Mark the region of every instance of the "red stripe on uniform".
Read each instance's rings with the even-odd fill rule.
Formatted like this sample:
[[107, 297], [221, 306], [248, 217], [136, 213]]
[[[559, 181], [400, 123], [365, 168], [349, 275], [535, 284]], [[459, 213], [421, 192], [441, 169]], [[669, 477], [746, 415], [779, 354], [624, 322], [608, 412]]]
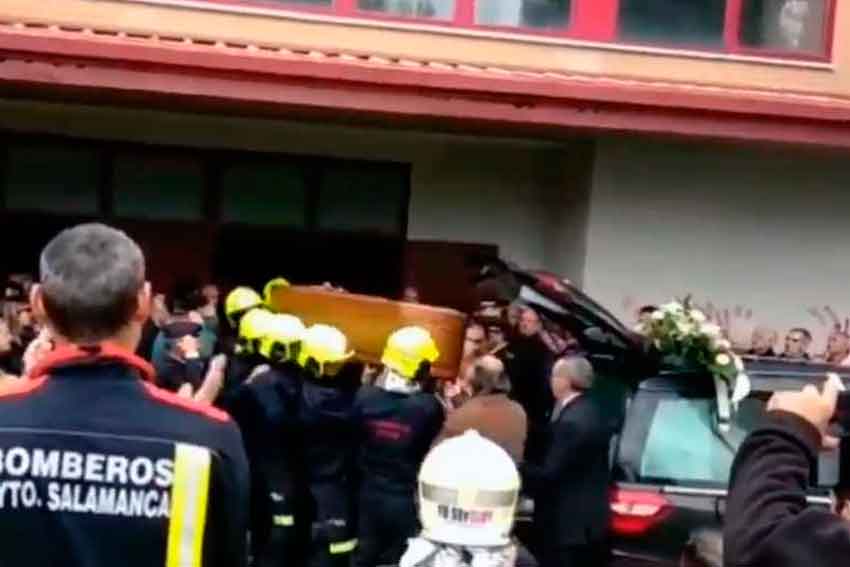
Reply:
[[61, 368], [76, 366], [82, 366], [107, 362], [116, 362], [129, 367], [138, 372], [144, 380], [153, 381], [155, 377], [155, 370], [149, 363], [126, 349], [117, 345], [109, 343], [103, 343], [95, 345], [84, 346], [69, 344], [59, 346], [45, 356], [37, 366], [29, 372], [29, 377], [34, 379], [49, 375], [54, 370]]
[[160, 402], [203, 415], [220, 422], [229, 422], [230, 418], [229, 414], [213, 406], [197, 402], [191, 399], [185, 398], [166, 390], [157, 387], [149, 382], [143, 382], [142, 384], [146, 391], [155, 399]]

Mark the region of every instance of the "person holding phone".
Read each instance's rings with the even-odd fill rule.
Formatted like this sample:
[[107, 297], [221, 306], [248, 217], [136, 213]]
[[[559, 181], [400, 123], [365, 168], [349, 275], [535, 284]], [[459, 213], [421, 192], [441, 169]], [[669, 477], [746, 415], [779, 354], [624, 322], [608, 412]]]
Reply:
[[839, 397], [844, 388], [838, 376], [830, 376], [821, 390], [810, 384], [798, 392], [781, 392], [774, 394], [767, 406], [768, 412], [764, 424], [750, 434], [740, 448], [732, 468], [724, 535], [724, 564], [728, 567], [772, 567], [791, 566], [844, 567], [850, 557], [850, 525], [844, 517], [828, 509], [809, 504], [806, 499], [818, 453], [822, 448], [835, 449], [839, 441], [828, 435], [828, 428], [836, 413]]

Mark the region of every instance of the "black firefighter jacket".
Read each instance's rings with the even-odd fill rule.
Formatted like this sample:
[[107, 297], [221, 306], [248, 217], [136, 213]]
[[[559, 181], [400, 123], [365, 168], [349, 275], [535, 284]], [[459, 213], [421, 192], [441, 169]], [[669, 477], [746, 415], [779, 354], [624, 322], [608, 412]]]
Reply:
[[84, 350], [69, 346], [58, 350], [29, 378], [0, 390], [0, 534], [0, 565], [20, 567], [195, 567], [237, 567], [244, 566], [248, 492], [248, 468], [239, 430], [224, 412], [183, 399], [152, 385], [153, 371], [147, 363], [116, 347], [104, 346]]

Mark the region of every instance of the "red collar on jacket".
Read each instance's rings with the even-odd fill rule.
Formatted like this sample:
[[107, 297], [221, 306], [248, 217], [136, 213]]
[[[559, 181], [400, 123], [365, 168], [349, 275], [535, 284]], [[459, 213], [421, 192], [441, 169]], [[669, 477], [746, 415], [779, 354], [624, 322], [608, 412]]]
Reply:
[[155, 370], [149, 363], [128, 350], [113, 343], [106, 342], [96, 345], [84, 346], [69, 344], [58, 347], [45, 356], [27, 376], [31, 379], [37, 379], [47, 376], [56, 369], [74, 366], [80, 366], [107, 363], [118, 363], [137, 371], [143, 379], [152, 383], [155, 379]]

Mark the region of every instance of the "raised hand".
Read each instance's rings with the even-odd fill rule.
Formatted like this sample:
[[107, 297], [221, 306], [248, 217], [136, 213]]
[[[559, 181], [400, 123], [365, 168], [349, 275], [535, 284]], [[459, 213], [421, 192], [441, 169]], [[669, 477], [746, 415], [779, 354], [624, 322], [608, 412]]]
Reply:
[[768, 411], [781, 411], [794, 414], [809, 422], [820, 432], [824, 448], [836, 448], [837, 440], [827, 435], [827, 429], [836, 409], [839, 393], [845, 389], [840, 378], [834, 374], [830, 374], [821, 392], [813, 385], [808, 385], [798, 392], [779, 392], [773, 395], [767, 406]]
[[27, 347], [23, 355], [23, 371], [24, 376], [28, 376], [35, 368], [54, 348], [52, 337], [48, 329], [44, 327], [37, 336]]
[[181, 386], [177, 393], [182, 397], [192, 399], [197, 402], [210, 405], [215, 401], [224, 385], [225, 371], [227, 359], [226, 355], [217, 355], [211, 361], [206, 375], [204, 380], [197, 391], [193, 391], [191, 384], [185, 383]]

